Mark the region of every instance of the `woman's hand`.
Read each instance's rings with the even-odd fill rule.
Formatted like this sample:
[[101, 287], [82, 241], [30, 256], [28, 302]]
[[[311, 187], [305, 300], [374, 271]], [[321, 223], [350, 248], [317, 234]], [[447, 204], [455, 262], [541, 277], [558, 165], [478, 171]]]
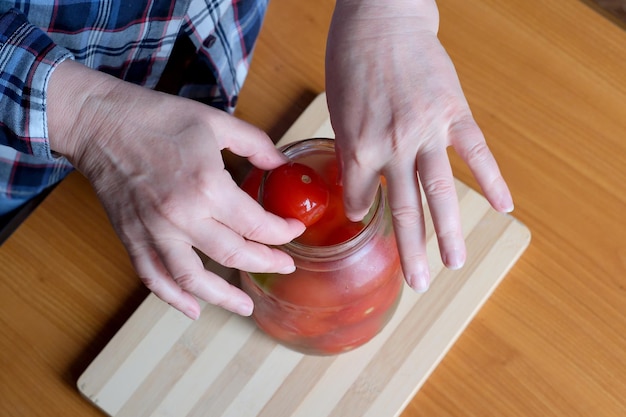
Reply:
[[265, 246], [285, 244], [303, 232], [305, 226], [294, 220], [286, 220], [267, 212], [237, 186], [225, 169], [221, 151], [226, 148], [238, 155], [246, 157], [260, 169], [272, 169], [284, 163], [284, 157], [262, 131], [223, 112], [193, 101], [156, 92], [124, 82], [67, 60], [54, 71], [49, 89], [48, 106], [51, 149], [64, 155], [90, 180], [107, 212], [112, 224], [125, 246], [140, 278], [157, 296], [192, 318], [197, 318], [201, 312], [196, 297], [243, 315], [252, 314], [252, 300], [243, 292], [204, 268], [194, 247], [222, 265], [247, 271], [288, 273], [294, 270], [294, 262], [285, 252]]
[[425, 195], [431, 212], [443, 262], [449, 268], [459, 268], [464, 264], [466, 253], [454, 180], [446, 149], [451, 145], [469, 166], [490, 203], [498, 211], [507, 212], [513, 209], [512, 197], [479, 128], [474, 121], [452, 63], [437, 37], [438, 11], [433, 0], [338, 0], [330, 29], [326, 57], [327, 96], [342, 172], [345, 205], [349, 217], [355, 220], [362, 218], [372, 204], [382, 173], [388, 184], [390, 206], [404, 273], [408, 283], [417, 291], [426, 291], [430, 283], [425, 237], [424, 215], [421, 194]]

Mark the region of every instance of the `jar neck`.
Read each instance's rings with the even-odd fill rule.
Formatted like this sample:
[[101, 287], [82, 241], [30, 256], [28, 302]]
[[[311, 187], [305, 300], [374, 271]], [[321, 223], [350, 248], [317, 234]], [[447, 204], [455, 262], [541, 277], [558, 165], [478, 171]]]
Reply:
[[327, 262], [345, 258], [360, 250], [364, 246], [384, 227], [384, 216], [386, 201], [384, 188], [380, 185], [374, 202], [365, 218], [365, 225], [361, 231], [348, 240], [334, 245], [324, 246], [312, 246], [303, 244], [294, 240], [282, 246], [283, 250], [292, 256], [312, 262]]
[[335, 143], [334, 139], [326, 138], [312, 138], [310, 139], [306, 139], [299, 141], [290, 143], [279, 148], [282, 153], [290, 159], [296, 159], [299, 157], [313, 153], [330, 153], [335, 155]]
[[[295, 257], [312, 262], [327, 262], [344, 258], [353, 254], [369, 242], [384, 225], [384, 217], [386, 201], [385, 190], [383, 186], [379, 186], [374, 202], [364, 220], [365, 225], [360, 232], [348, 240], [334, 245], [324, 246], [312, 246], [293, 241], [281, 246], [284, 251]], [[290, 159], [294, 160], [307, 155], [316, 154], [332, 154], [335, 158], [335, 140], [327, 138], [311, 138], [285, 145], [279, 149]], [[259, 189], [259, 202], [262, 196], [266, 174]]]

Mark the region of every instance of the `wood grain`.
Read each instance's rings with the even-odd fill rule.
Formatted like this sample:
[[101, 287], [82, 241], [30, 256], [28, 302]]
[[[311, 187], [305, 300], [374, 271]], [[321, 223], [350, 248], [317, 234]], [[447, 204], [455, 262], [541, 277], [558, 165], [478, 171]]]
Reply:
[[[181, 417], [185, 416], [228, 417], [250, 416], [295, 417], [392, 416], [400, 413], [478, 310], [529, 244], [530, 231], [511, 216], [496, 213], [482, 196], [458, 181], [457, 185], [465, 236], [469, 250], [466, 268], [455, 272], [446, 270], [441, 263], [433, 228], [428, 229], [429, 260], [434, 278], [431, 288], [424, 296], [405, 289], [398, 309], [388, 326], [373, 340], [359, 349], [334, 357], [306, 356], [283, 347], [259, 331], [250, 318], [243, 318], [206, 304], [200, 318], [195, 323], [151, 295], [147, 299], [79, 379], [78, 386], [81, 392], [109, 415], [117, 417], [164, 416]], [[277, 144], [281, 145], [300, 139], [314, 137], [333, 137], [324, 94], [319, 95]], [[208, 262], [207, 267], [231, 281], [238, 273]]]
[[[453, 59], [475, 117], [482, 128], [512, 190], [516, 205], [515, 215], [534, 232], [532, 244], [489, 299], [403, 412], [402, 417], [431, 416], [587, 416], [622, 417], [626, 414], [626, 238], [626, 180], [626, 70], [626, 34], [622, 26], [601, 16], [588, 3], [575, 0], [530, 0], [494, 1], [438, 0], [441, 16], [440, 38]], [[70, 176], [0, 248], [0, 416], [99, 416], [103, 415], [79, 394], [75, 382], [147, 296], [86, 180], [77, 174]], [[248, 80], [239, 101], [238, 115], [279, 139], [324, 86], [323, 61], [326, 31], [334, 2], [330, 0], [304, 1], [272, 0]], [[476, 189], [470, 171], [451, 153], [456, 178]]]

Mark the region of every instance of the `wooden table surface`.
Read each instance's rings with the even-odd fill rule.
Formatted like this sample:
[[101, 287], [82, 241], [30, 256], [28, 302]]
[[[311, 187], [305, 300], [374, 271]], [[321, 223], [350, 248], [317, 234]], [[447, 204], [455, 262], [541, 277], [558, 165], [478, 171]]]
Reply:
[[[622, 219], [626, 210], [626, 33], [620, 25], [607, 19], [579, 0], [481, 0], [440, 0], [441, 26], [440, 37], [454, 61], [475, 116], [484, 131], [515, 197], [515, 215], [534, 233], [531, 245], [405, 410], [402, 416], [581, 416], [624, 417], [626, 411], [626, 222]], [[75, 381], [147, 295], [135, 274], [89, 185], [79, 174], [71, 174], [16, 231], [0, 249], [0, 416], [100, 416], [100, 412], [78, 394]], [[317, 94], [324, 90], [323, 65], [325, 41], [333, 0], [302, 1], [272, 0], [247, 84], [239, 100], [238, 115], [278, 138]], [[475, 188], [469, 170], [452, 154], [455, 176]]]

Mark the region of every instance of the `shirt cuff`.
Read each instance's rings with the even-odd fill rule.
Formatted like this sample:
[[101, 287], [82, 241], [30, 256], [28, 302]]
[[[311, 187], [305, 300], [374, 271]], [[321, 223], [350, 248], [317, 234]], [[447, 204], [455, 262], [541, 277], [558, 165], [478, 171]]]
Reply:
[[46, 110], [47, 89], [50, 77], [55, 68], [66, 59], [73, 59], [72, 55], [67, 49], [55, 44], [49, 36], [42, 30], [28, 22], [26, 16], [16, 9], [12, 9], [0, 16], [0, 110], [0, 144], [10, 146], [18, 151], [50, 160], [59, 158], [52, 154], [49, 146]]

